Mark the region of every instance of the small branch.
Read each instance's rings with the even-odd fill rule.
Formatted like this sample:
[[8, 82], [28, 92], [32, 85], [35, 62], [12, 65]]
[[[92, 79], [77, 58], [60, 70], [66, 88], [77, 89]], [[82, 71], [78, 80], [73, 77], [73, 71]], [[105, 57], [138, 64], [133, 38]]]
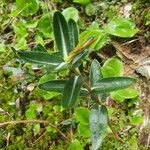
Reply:
[[123, 145], [124, 143], [124, 142], [120, 137], [113, 129], [110, 123], [110, 121], [108, 121], [108, 124], [112, 132], [116, 139], [122, 143]]
[[140, 37], [136, 39], [134, 39], [122, 44], [122, 46], [130, 44], [144, 38], [144, 36], [142, 37]]
[[49, 122], [44, 120], [17, 120], [19, 121], [15, 120], [17, 121], [9, 121], [1, 123], [0, 122], [0, 127], [4, 127], [4, 126], [9, 125], [12, 124], [10, 125], [21, 124], [34, 123], [47, 124], [49, 124]]
[[19, 121], [15, 120], [17, 121], [9, 121], [1, 123], [0, 124], [0, 128], [4, 127], [8, 125], [22, 124], [33, 123], [47, 124], [48, 125], [55, 129], [61, 136], [62, 134], [63, 139], [64, 137], [69, 143], [70, 141], [71, 140], [67, 137], [66, 136], [62, 131], [59, 130], [61, 129], [56, 128], [58, 127], [54, 125], [45, 120], [17, 120]]

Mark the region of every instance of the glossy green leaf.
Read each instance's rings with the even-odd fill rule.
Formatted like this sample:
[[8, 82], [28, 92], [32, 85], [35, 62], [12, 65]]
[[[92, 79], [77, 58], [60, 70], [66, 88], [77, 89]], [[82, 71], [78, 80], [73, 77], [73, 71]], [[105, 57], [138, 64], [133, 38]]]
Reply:
[[16, 0], [16, 6], [18, 10], [20, 10], [22, 15], [25, 16], [29, 16], [34, 14], [38, 11], [39, 7], [39, 1], [37, 0]]
[[103, 77], [112, 77], [123, 76], [123, 63], [117, 58], [113, 57], [113, 58], [108, 59], [104, 64], [101, 69], [102, 69], [102, 73]]
[[45, 37], [50, 37], [48, 38], [52, 37], [52, 16], [50, 14], [46, 14], [42, 16], [39, 20], [37, 26], [37, 30], [38, 28], [40, 32], [42, 32]]
[[77, 45], [79, 41], [79, 33], [78, 28], [76, 22], [72, 19], [70, 19], [68, 23], [68, 26], [70, 35], [71, 49], [73, 50]]
[[62, 11], [62, 13], [66, 20], [69, 21], [69, 19], [73, 19], [76, 23], [78, 21], [79, 17], [78, 10], [76, 8], [72, 7], [68, 7]]
[[91, 137], [91, 141], [93, 150], [98, 150], [102, 143], [104, 136], [105, 133], [108, 125], [108, 114], [107, 109], [106, 107], [102, 105], [103, 106], [97, 106], [99, 105], [95, 106], [91, 111], [90, 116], [90, 125]]
[[83, 84], [83, 80], [82, 76], [74, 76], [70, 78], [65, 85], [63, 95], [62, 101], [62, 105], [64, 108], [68, 108], [72, 107], [77, 103], [77, 99], [80, 92], [81, 88]]
[[66, 58], [68, 54], [72, 49], [71, 50], [70, 39], [69, 32], [67, 23], [63, 15], [59, 12], [55, 12], [54, 14], [53, 21], [53, 28], [55, 40], [57, 47], [57, 48], [59, 51], [60, 52], [61, 52], [64, 58]]
[[101, 67], [99, 62], [95, 59], [92, 61], [90, 72], [90, 85], [92, 86], [96, 83], [101, 79], [103, 78], [101, 72]]
[[89, 96], [89, 93], [87, 89], [82, 87], [80, 92], [80, 96]]
[[78, 3], [82, 5], [88, 5], [86, 4], [90, 3], [90, 0], [73, 0], [74, 3]]
[[73, 68], [74, 66], [75, 68], [80, 66], [82, 61], [86, 58], [91, 51], [92, 50], [87, 49], [85, 50], [76, 56], [72, 61]]
[[62, 61], [63, 63], [63, 60], [60, 54], [60, 53], [57, 52], [55, 53], [50, 54], [45, 52], [33, 51], [16, 51], [14, 50], [18, 57], [19, 57], [25, 61], [28, 62], [38, 64], [52, 65], [55, 66], [59, 65]]
[[139, 92], [137, 90], [129, 88], [121, 90], [120, 90], [112, 92], [111, 91], [111, 95], [112, 99], [118, 102], [122, 102], [126, 99], [132, 99], [138, 96], [139, 94]]
[[133, 37], [138, 31], [139, 30], [135, 28], [135, 25], [131, 20], [123, 18], [114, 18], [114, 19], [110, 21], [107, 25], [105, 29], [106, 32], [112, 35], [116, 35], [115, 36], [127, 38], [128, 37]]
[[47, 52], [46, 48], [40, 44], [36, 44], [38, 45], [32, 50], [34, 51]]
[[128, 77], [114, 77], [110, 78], [104, 78], [100, 80], [91, 88], [92, 92], [97, 93], [105, 93], [114, 91], [119, 90], [126, 88], [130, 86], [136, 82], [136, 79]]
[[88, 109], [84, 107], [77, 107], [75, 110], [75, 116], [76, 120], [82, 124], [87, 125], [89, 124], [89, 113], [90, 113], [89, 109]]
[[62, 93], [66, 82], [66, 80], [53, 80], [46, 82], [42, 84], [39, 84], [39, 88], [47, 91], [56, 92]]
[[84, 150], [80, 143], [76, 138], [74, 141], [73, 139], [73, 141], [69, 146], [67, 150]]
[[[90, 128], [89, 124], [87, 125], [85, 125], [81, 123], [79, 123], [77, 128], [78, 130], [79, 135], [85, 138], [91, 137], [90, 136]], [[88, 119], [89, 119], [89, 118], [88, 117]]]
[[80, 44], [85, 43], [85, 42], [88, 38], [92, 36], [92, 37], [96, 39], [96, 40], [90, 47], [91, 49], [98, 50], [107, 44], [110, 40], [107, 34], [103, 31], [98, 28], [95, 28], [95, 26], [93, 27], [94, 26], [90, 27], [86, 30], [80, 34]]
[[[38, 87], [41, 89], [48, 91], [53, 92], [63, 93], [64, 88], [66, 83], [67, 83], [67, 80], [52, 80], [42, 83], [40, 83]], [[88, 89], [82, 88], [81, 87], [80, 96], [88, 96], [89, 94], [90, 93], [86, 90]]]

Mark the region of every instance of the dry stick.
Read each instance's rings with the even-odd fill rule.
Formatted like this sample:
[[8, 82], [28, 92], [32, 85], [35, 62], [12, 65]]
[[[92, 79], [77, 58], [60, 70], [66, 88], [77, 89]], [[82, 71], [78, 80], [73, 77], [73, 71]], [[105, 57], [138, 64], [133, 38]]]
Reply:
[[47, 132], [46, 131], [36, 139], [33, 143], [34, 144], [38, 142]]
[[12, 124], [11, 125], [17, 124], [21, 124], [34, 123], [47, 124], [51, 126], [53, 128], [61, 135], [69, 142], [70, 142], [70, 139], [67, 137], [66, 136], [63, 132], [58, 129], [57, 126], [54, 125], [45, 120], [20, 120], [16, 121], [9, 121], [1, 123], [0, 122], [0, 127], [4, 127], [4, 126]]
[[117, 140], [124, 144], [124, 142], [119, 136], [113, 129], [110, 123], [110, 120], [108, 120], [108, 124], [110, 128]]
[[139, 40], [145, 37], [139, 37], [139, 38], [131, 40], [122, 44], [122, 46], [129, 44], [130, 44]]

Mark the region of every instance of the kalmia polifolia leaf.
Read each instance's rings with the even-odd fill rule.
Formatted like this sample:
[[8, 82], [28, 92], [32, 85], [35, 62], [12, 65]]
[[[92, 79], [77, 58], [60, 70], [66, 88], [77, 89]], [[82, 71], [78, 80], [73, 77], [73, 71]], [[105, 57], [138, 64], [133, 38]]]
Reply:
[[104, 136], [105, 133], [108, 125], [108, 115], [107, 108], [103, 105], [101, 106], [97, 105], [93, 108], [92, 109], [90, 113], [90, 125], [91, 137], [91, 141], [93, 150], [98, 150], [102, 143]]
[[77, 104], [77, 99], [79, 94], [81, 90], [81, 88], [83, 84], [83, 77], [81, 76], [74, 76], [70, 78], [65, 85], [63, 95], [62, 102], [62, 106], [67, 109], [67, 108], [71, 108], [71, 107], [75, 106], [76, 102]]

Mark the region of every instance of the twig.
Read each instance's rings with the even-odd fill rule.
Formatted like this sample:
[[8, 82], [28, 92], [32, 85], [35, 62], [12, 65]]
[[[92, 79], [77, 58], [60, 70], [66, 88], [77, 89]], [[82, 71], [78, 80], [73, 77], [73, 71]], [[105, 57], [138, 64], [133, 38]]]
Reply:
[[145, 37], [139, 37], [139, 38], [131, 40], [122, 44], [122, 46], [129, 44], [130, 44], [143, 38]]
[[44, 120], [17, 120], [19, 121], [16, 120], [14, 121], [9, 121], [1, 123], [0, 122], [0, 127], [4, 127], [4, 126], [12, 124], [11, 125], [17, 124], [21, 124], [34, 123], [48, 124], [49, 124], [49, 122]]
[[108, 119], [108, 124], [113, 134], [116, 138], [116, 139], [122, 143], [123, 145], [124, 143], [124, 142], [119, 136], [113, 129], [111, 125], [109, 120]]
[[67, 137], [66, 136], [63, 132], [58, 129], [57, 126], [54, 125], [45, 120], [17, 120], [19, 121], [15, 120], [17, 121], [9, 121], [1, 123], [0, 122], [0, 127], [3, 127], [7, 125], [23, 124], [31, 123], [35, 123], [46, 124], [52, 127], [53, 128], [61, 135], [69, 142], [70, 142], [70, 139]]
[[47, 132], [46, 131], [36, 139], [33, 143], [34, 144], [38, 142], [42, 137], [46, 135]]

